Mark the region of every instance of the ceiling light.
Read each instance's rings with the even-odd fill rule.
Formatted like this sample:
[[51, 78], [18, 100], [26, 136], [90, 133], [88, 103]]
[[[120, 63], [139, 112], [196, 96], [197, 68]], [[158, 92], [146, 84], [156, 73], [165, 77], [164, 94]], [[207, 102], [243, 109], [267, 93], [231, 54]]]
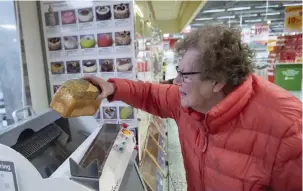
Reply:
[[285, 28], [282, 26], [276, 25], [272, 25], [269, 27], [274, 28]]
[[223, 12], [226, 10], [224, 9], [214, 9], [210, 10], [206, 10], [202, 12], [204, 13], [210, 13]]
[[257, 6], [254, 8], [276, 8], [280, 6], [278, 5], [267, 5], [269, 6], [263, 5], [265, 6]]
[[236, 7], [234, 8], [228, 8], [228, 11], [233, 11], [246, 10], [251, 9], [251, 7]]
[[198, 18], [194, 20], [201, 21], [212, 20], [214, 18]]
[[201, 26], [205, 24], [202, 23], [193, 23], [195, 24], [191, 24], [191, 26]]
[[238, 14], [244, 14], [242, 13], [249, 14], [264, 13], [266, 12], [266, 9], [252, 9], [250, 10], [246, 10], [245, 12], [243, 11], [236, 11], [233, 13]]
[[142, 12], [140, 8], [136, 3], [135, 5], [134, 9], [135, 7], [135, 12], [137, 13], [139, 17], [144, 18], [144, 14]]
[[10, 30], [16, 30], [16, 26], [15, 25], [7, 24], [2, 24], [1, 26], [0, 24], [0, 28], [2, 28]]
[[284, 21], [284, 18], [274, 18], [272, 19], [270, 20], [272, 21]]
[[164, 39], [165, 38], [168, 38], [170, 36], [168, 35], [170, 34], [167, 33], [163, 34]]
[[255, 19], [253, 20], [245, 20], [246, 23], [257, 22], [261, 22], [263, 20], [259, 19]]
[[302, 3], [298, 3], [294, 4], [283, 4], [284, 7], [291, 6], [302, 6]]
[[273, 12], [271, 13], [265, 13], [261, 14], [261, 16], [265, 16], [268, 15], [266, 16], [275, 15], [279, 15], [281, 13], [279, 12]]
[[259, 15], [257, 14], [251, 14], [249, 15], [241, 15], [243, 18], [248, 17], [255, 17]]
[[236, 17], [234, 16], [224, 16], [220, 17], [217, 17], [217, 19], [232, 19]]
[[239, 23], [241, 21], [235, 20], [230, 20], [227, 22], [232, 23]]

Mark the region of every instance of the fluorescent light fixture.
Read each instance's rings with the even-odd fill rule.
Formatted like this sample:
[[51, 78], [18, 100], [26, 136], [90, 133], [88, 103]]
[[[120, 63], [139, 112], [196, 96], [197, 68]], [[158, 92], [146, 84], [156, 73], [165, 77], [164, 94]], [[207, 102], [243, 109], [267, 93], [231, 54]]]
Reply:
[[248, 15], [242, 15], [241, 14], [242, 18], [251, 17], [255, 17], [259, 15], [257, 14], [252, 14]]
[[265, 6], [257, 6], [254, 8], [267, 8], [265, 7], [270, 8], [276, 8], [280, 6], [278, 5], [267, 5], [269, 6], [263, 5]]
[[200, 21], [213, 20], [213, 18], [198, 18], [194, 20]]
[[245, 20], [246, 23], [259, 22], [263, 21], [261, 20], [263, 19], [255, 19], [253, 20]]
[[271, 18], [273, 19], [269, 19], [272, 21], [284, 21], [284, 18]]
[[266, 9], [253, 9], [249, 10], [244, 11], [246, 12], [242, 11], [235, 11], [234, 13], [239, 15], [240, 14], [244, 14], [242, 13], [249, 14], [264, 13], [266, 12]]
[[16, 26], [15, 25], [7, 24], [2, 24], [4, 25], [0, 25], [0, 28], [2, 28], [10, 30], [16, 30]]
[[268, 15], [266, 16], [276, 15], [280, 15], [280, 12], [273, 12], [269, 13], [265, 13], [261, 14], [261, 16], [265, 16]]
[[236, 17], [234, 16], [220, 16], [222, 17], [217, 17], [217, 19], [234, 19]]
[[285, 28], [282, 26], [276, 25], [272, 25], [269, 27], [274, 28]]
[[232, 23], [239, 23], [241, 21], [235, 20], [230, 20], [227, 22]]
[[212, 9], [210, 10], [206, 10], [202, 12], [204, 13], [210, 13], [223, 12], [226, 10], [224, 9]]
[[291, 6], [302, 6], [302, 3], [297, 3], [293, 4], [283, 4], [284, 7]]
[[151, 27], [151, 22], [149, 21], [146, 23], [148, 27]]
[[191, 24], [191, 26], [201, 26], [205, 24], [202, 23], [193, 23], [195, 24]]
[[164, 39], [165, 38], [168, 38], [170, 36], [168, 35], [170, 34], [167, 33], [163, 34]]
[[144, 14], [142, 12], [140, 8], [136, 3], [134, 7], [135, 9], [136, 14], [137, 13], [139, 17], [144, 18]]
[[233, 11], [246, 10], [251, 9], [251, 7], [236, 7], [234, 8], [228, 8], [228, 11]]

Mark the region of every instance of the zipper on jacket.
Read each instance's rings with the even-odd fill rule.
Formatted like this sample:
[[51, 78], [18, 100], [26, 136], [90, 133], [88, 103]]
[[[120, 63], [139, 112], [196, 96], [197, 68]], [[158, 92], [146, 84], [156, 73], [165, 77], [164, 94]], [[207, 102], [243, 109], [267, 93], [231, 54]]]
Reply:
[[201, 173], [202, 171], [202, 175], [201, 175], [203, 179], [202, 184], [202, 190], [205, 191], [205, 171], [204, 173], [205, 169], [205, 156], [207, 151], [208, 143], [208, 136], [209, 130], [207, 124], [207, 114], [205, 115], [204, 126], [204, 136], [205, 136], [204, 140], [204, 144], [202, 150], [202, 157], [201, 161], [202, 167]]

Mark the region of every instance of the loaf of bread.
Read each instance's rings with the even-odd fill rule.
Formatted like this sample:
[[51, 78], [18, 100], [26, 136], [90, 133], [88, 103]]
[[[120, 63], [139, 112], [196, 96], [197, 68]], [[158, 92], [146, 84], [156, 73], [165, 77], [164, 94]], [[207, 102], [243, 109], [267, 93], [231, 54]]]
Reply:
[[68, 117], [89, 116], [93, 116], [99, 108], [100, 103], [96, 99], [100, 92], [98, 88], [89, 82], [85, 80], [81, 79], [77, 79], [75, 80], [70, 80], [66, 82], [58, 89], [53, 97], [51, 102], [50, 107], [57, 112], [63, 117], [68, 118]]

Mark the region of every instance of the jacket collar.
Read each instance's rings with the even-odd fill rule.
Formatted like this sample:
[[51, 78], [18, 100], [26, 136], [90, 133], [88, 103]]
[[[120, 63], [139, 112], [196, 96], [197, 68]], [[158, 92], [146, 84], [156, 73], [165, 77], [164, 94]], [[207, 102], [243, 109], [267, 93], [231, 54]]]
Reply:
[[238, 87], [230, 93], [218, 104], [214, 107], [205, 115], [190, 108], [183, 108], [184, 111], [190, 115], [196, 120], [201, 120], [205, 118], [206, 116], [207, 123], [210, 128], [219, 126], [228, 122], [232, 119], [239, 114], [246, 105], [251, 97], [253, 93], [253, 85], [252, 87], [253, 79], [253, 75], [249, 75], [245, 81]]

